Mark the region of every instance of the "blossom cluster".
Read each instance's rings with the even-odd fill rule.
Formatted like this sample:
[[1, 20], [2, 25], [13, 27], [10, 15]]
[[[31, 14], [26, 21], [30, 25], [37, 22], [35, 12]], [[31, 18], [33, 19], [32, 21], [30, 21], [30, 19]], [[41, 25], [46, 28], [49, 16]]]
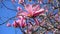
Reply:
[[[49, 12], [50, 9], [50, 6], [49, 5], [44, 5], [43, 7], [40, 6], [41, 4], [45, 4], [43, 1], [43, 0], [37, 0], [36, 2], [38, 2], [33, 4], [26, 4], [25, 0], [20, 0], [18, 1], [18, 4], [20, 4], [23, 5], [25, 10], [22, 9], [21, 7], [18, 6], [17, 9], [18, 12], [17, 11], [16, 18], [17, 18], [17, 20], [14, 20], [13, 24], [12, 23], [13, 27], [15, 27], [15, 28], [21, 28], [23, 32], [25, 32], [25, 34], [39, 34], [40, 33], [40, 34], [48, 34], [48, 32], [52, 32], [53, 34], [60, 34], [60, 25], [59, 24], [60, 24], [60, 13], [57, 13], [57, 14], [53, 14], [53, 10], [54, 10], [55, 6], [53, 6], [51, 7], [52, 10]], [[52, 3], [52, 4], [55, 4], [53, 3], [53, 0], [48, 0], [48, 2], [46, 4], [48, 3], [48, 4], [51, 4]], [[12, 25], [10, 23], [7, 23], [7, 25], [9, 27]], [[12, 0], [13, 4], [16, 0]], [[29, 2], [32, 2], [32, 0], [29, 0]], [[27, 10], [25, 11], [25, 10]]]

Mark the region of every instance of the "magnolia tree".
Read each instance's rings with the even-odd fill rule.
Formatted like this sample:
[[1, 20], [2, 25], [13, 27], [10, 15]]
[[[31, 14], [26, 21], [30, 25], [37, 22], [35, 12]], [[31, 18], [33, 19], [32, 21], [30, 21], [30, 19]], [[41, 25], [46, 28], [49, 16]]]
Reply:
[[[16, 3], [23, 6], [24, 7], [24, 11], [21, 6], [17, 6], [17, 8], [15, 9], [8, 8], [3, 2], [4, 0], [0, 0], [0, 1], [3, 5], [5, 7], [10, 10], [15, 11], [16, 11], [17, 15], [16, 13], [16, 16], [9, 18], [8, 20], [1, 24], [0, 25], [2, 25], [6, 23], [7, 27], [9, 27], [13, 26], [14, 28], [18, 28], [22, 31], [20, 32], [23, 32], [23, 34], [49, 34], [50, 31], [51, 33], [52, 34], [60, 34], [60, 0], [26, 0], [28, 1], [24, 0], [11, 0], [12, 3], [15, 7], [16, 5], [15, 6]], [[13, 19], [14, 17], [14, 20], [12, 24], [9, 23], [9, 20]], [[56, 9], [57, 9], [57, 13], [54, 13]], [[6, 0], [7, 1], [9, 0]], [[46, 2], [45, 3], [45, 1], [46, 1]], [[35, 3], [32, 3], [33, 2]]]

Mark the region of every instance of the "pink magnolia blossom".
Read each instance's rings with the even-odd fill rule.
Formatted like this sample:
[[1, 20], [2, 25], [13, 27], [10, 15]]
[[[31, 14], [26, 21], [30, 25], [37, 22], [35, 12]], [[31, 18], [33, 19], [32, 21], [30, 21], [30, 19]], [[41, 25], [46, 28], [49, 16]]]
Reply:
[[37, 5], [34, 7], [31, 6], [33, 5], [28, 5], [28, 8], [26, 5], [25, 8], [28, 12], [30, 15], [28, 16], [37, 16], [42, 13], [44, 13], [44, 9], [41, 8], [40, 10], [39, 5]]
[[16, 29], [18, 27], [18, 23], [15, 21], [14, 20], [13, 25]]
[[[35, 17], [39, 15], [40, 14], [44, 14], [44, 9], [39, 7], [39, 5], [37, 5], [34, 7], [31, 6], [33, 5], [26, 5], [25, 8], [27, 12], [23, 12], [22, 10], [22, 12], [17, 14], [18, 15], [22, 15], [28, 17], [26, 16], [31, 17]], [[23, 25], [25, 20], [24, 21], [23, 17], [19, 16], [16, 17], [21, 18], [20, 20], [21, 20], [19, 24], [22, 22]], [[35, 19], [37, 26], [39, 24], [37, 20], [38, 19]]]
[[21, 19], [15, 20], [17, 21], [13, 23], [14, 27], [18, 27], [19, 26], [23, 28], [26, 26], [25, 19], [21, 16], [18, 17]]
[[39, 6], [40, 5], [38, 5], [34, 7], [31, 6], [33, 5], [26, 5], [25, 8], [27, 11], [28, 12], [23, 12], [18, 14], [18, 15], [22, 15], [31, 17], [34, 16], [34, 17], [39, 15], [40, 14], [44, 13], [44, 9], [42, 7], [40, 10]]
[[19, 23], [22, 28], [24, 28], [26, 25], [25, 18], [23, 17], [21, 17], [21, 22]]
[[7, 23], [7, 27], [10, 27], [12, 25], [9, 23]]

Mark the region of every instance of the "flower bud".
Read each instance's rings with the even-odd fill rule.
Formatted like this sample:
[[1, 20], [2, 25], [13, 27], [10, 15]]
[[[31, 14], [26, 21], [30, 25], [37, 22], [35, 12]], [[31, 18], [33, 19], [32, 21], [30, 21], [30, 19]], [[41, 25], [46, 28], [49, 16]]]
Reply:
[[14, 20], [13, 27], [17, 28], [18, 27], [18, 23], [15, 21]]
[[7, 23], [7, 27], [10, 27], [12, 25], [9, 23]]

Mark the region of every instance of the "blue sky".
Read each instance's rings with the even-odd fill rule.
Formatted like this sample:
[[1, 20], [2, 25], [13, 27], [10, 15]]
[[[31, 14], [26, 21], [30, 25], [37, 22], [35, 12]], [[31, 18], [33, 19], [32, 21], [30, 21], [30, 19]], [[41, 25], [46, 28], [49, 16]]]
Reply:
[[[0, 16], [2, 20], [0, 20], [0, 24], [6, 21], [7, 19], [16, 15], [16, 12], [15, 11], [9, 10], [7, 9], [2, 5], [2, 3], [0, 3]], [[17, 34], [22, 34], [22, 33], [19, 28], [14, 28], [14, 27], [7, 27], [6, 24], [0, 26], [0, 34], [15, 34], [16, 32]], [[11, 0], [7, 0], [3, 2], [6, 6], [13, 9], [16, 9], [16, 8], [14, 8], [14, 6], [12, 5]], [[13, 20], [8, 21], [12, 24]], [[1, 6], [3, 7], [1, 8]], [[17, 7], [17, 4], [16, 7]], [[18, 5], [19, 6], [19, 5]], [[3, 20], [3, 21], [2, 20]]]
[[[16, 12], [15, 11], [9, 10], [5, 8], [0, 1], [0, 17], [2, 20], [0, 20], [0, 24], [6, 21], [7, 19], [16, 15]], [[6, 24], [0, 26], [0, 34], [14, 34], [17, 33], [17, 34], [22, 34], [22, 33], [19, 28], [7, 27]], [[3, 2], [8, 7], [13, 9], [16, 9], [17, 6], [23, 7], [22, 5], [17, 4], [17, 3], [15, 4], [16, 5], [16, 7], [13, 6], [13, 4], [10, 2], [11, 0], [7, 0]], [[12, 24], [13, 20], [8, 21]], [[55, 14], [57, 12], [57, 10], [55, 10]], [[28, 5], [29, 2], [26, 1]], [[32, 4], [33, 2], [29, 4]], [[46, 0], [44, 2], [46, 2]], [[2, 8], [1, 8], [2, 5]], [[43, 6], [43, 5], [42, 5]], [[24, 8], [23, 8], [24, 9]], [[2, 20], [3, 20], [3, 21]]]

